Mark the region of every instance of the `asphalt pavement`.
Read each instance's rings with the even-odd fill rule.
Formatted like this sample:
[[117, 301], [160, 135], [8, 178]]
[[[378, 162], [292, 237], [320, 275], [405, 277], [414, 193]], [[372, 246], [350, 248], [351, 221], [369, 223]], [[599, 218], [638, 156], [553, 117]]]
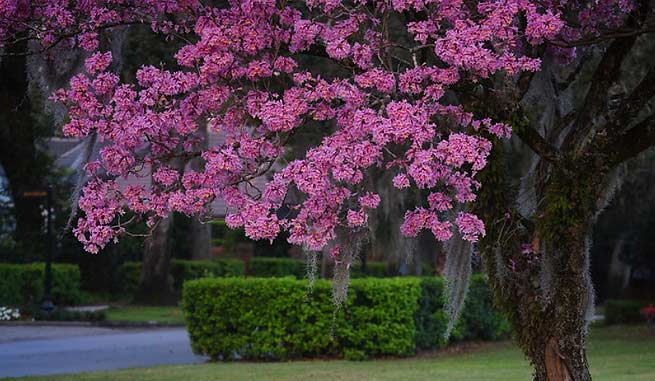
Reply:
[[169, 364], [187, 364], [207, 361], [205, 357], [194, 355], [191, 350], [188, 335], [184, 328], [148, 329], [114, 329], [89, 326], [82, 327], [60, 326], [22, 326], [0, 325], [0, 378], [9, 377], [71, 373], [102, 370], [108, 370]]

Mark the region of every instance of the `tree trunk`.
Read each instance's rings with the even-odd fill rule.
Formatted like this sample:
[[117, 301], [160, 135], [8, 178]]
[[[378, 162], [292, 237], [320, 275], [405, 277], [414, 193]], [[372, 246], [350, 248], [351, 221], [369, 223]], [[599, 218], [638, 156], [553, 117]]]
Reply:
[[[48, 172], [48, 158], [36, 148], [37, 139], [43, 136], [49, 131], [34, 118], [33, 102], [29, 95], [29, 87], [25, 55], [6, 55], [0, 62], [0, 162], [9, 186], [14, 205], [15, 231], [14, 238], [17, 244], [17, 250], [26, 256], [24, 260], [35, 260], [42, 259], [39, 255], [45, 251], [42, 238], [43, 219], [39, 205], [39, 200], [23, 198], [23, 192], [28, 191], [45, 190], [45, 178]], [[26, 51], [26, 43], [20, 43], [9, 48], [9, 53]]]
[[623, 252], [625, 241], [625, 237], [623, 233], [616, 241], [613, 248], [608, 273], [607, 291], [606, 293], [609, 298], [618, 298], [623, 296], [625, 292], [624, 283], [626, 263], [621, 260], [621, 256]]
[[[531, 345], [538, 347], [527, 350], [536, 368], [535, 379], [551, 381], [556, 380], [586, 381], [591, 379], [585, 350], [589, 315], [593, 312], [593, 291], [587, 268], [588, 250], [585, 231], [580, 234], [562, 238], [556, 245], [550, 245], [554, 250], [543, 250], [542, 255], [551, 257], [543, 260], [551, 262], [541, 270], [547, 277], [551, 277], [552, 286], [547, 285], [548, 280], [542, 281], [541, 294], [549, 300], [541, 304], [547, 306], [547, 312], [536, 316], [544, 337]], [[524, 338], [529, 343], [533, 343], [534, 337]], [[544, 272], [550, 272], [549, 276]]]
[[[544, 356], [544, 363], [546, 371], [545, 380], [560, 380], [564, 381], [583, 380], [592, 380], [587, 367], [586, 353], [584, 347], [580, 347], [580, 353], [573, 351], [569, 353], [564, 353], [560, 348], [559, 339], [552, 337], [547, 343]], [[567, 363], [573, 359], [576, 363], [577, 362], [585, 366], [576, 370], [578, 371], [571, 371]]]
[[170, 277], [171, 243], [170, 234], [172, 226], [172, 214], [166, 218], [162, 219], [154, 229], [146, 241], [138, 289], [135, 295], [135, 302], [142, 304], [174, 304], [178, 301], [172, 287]]
[[479, 242], [478, 251], [481, 255], [498, 305], [507, 315], [514, 332], [514, 338], [534, 367], [534, 379], [538, 381], [591, 381], [585, 349], [588, 319], [593, 307], [593, 292], [589, 271], [589, 241], [599, 186], [602, 176], [600, 171], [551, 170], [547, 175], [538, 174], [536, 178], [547, 179], [535, 185], [533, 214], [522, 214], [518, 211], [532, 208], [516, 208], [516, 197], [507, 187], [501, 150], [496, 147], [489, 171], [480, 174], [483, 186], [476, 204], [476, 213], [486, 221], [495, 221], [487, 224], [487, 235]]
[[[199, 216], [191, 218], [192, 246], [192, 259], [198, 260], [211, 258], [211, 225], [207, 223], [200, 223]], [[202, 172], [204, 168], [205, 162], [201, 157], [196, 157], [189, 162], [191, 169], [197, 172]], [[202, 127], [202, 132], [204, 139], [202, 145], [202, 149], [208, 149], [209, 141], [207, 126], [206, 125]]]
[[522, 257], [529, 256], [516, 244], [513, 249], [505, 251], [499, 259], [498, 252], [491, 258], [485, 253], [485, 264], [489, 269], [491, 285], [499, 298], [500, 306], [508, 315], [514, 331], [516, 340], [534, 367], [534, 379], [540, 381], [586, 381], [591, 380], [585, 349], [588, 319], [593, 303], [593, 291], [586, 267], [587, 249], [586, 234], [582, 232], [561, 238], [554, 244], [536, 244], [534, 257], [523, 262]]
[[208, 223], [203, 223], [197, 218], [193, 217], [191, 221], [192, 249], [191, 257], [195, 260], [206, 260], [211, 259], [211, 254], [210, 250], [211, 242], [211, 225]]

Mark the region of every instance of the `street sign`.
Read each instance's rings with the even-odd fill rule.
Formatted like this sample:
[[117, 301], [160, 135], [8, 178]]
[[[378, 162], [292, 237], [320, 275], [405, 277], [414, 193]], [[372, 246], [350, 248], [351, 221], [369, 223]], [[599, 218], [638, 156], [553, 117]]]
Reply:
[[46, 197], [47, 195], [47, 191], [26, 191], [22, 193], [22, 196], [27, 198], [34, 197]]

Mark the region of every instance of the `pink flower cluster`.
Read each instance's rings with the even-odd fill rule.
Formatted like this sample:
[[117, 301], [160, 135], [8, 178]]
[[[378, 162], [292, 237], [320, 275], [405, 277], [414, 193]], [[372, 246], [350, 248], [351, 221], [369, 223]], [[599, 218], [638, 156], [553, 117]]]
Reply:
[[[95, 132], [103, 143], [100, 160], [86, 166], [92, 178], [79, 204], [84, 214], [74, 233], [89, 251], [96, 252], [125, 230], [121, 216], [128, 210], [154, 223], [172, 211], [194, 214], [205, 213], [213, 200], [220, 196], [233, 212], [225, 219], [230, 227], [243, 227], [250, 238], [273, 240], [282, 230], [289, 233], [289, 241], [316, 251], [334, 240], [337, 228], [362, 229], [368, 224], [368, 214], [380, 205], [379, 195], [369, 192], [367, 178], [375, 167], [396, 174], [391, 183], [400, 190], [413, 186], [428, 190], [429, 197], [413, 210], [407, 211], [401, 230], [406, 236], [415, 236], [425, 228], [439, 240], [448, 240], [456, 227], [464, 239], [474, 241], [485, 234], [483, 222], [460, 205], [475, 200], [476, 174], [484, 168], [492, 145], [483, 134], [509, 138], [511, 127], [487, 118], [478, 119], [463, 107], [443, 100], [448, 92], [456, 93], [462, 84], [503, 72], [509, 75], [538, 70], [540, 61], [523, 53], [524, 37], [531, 45], [590, 32], [565, 25], [560, 15], [577, 10], [583, 30], [594, 25], [586, 10], [603, 11], [603, 20], [614, 21], [621, 17], [618, 7], [633, 4], [627, 0], [601, 0], [586, 9], [577, 2], [422, 0], [363, 1], [309, 0], [303, 2], [280, 2], [272, 0], [232, 0], [220, 8], [191, 0], [137, 0], [55, 1], [35, 2], [0, 0], [0, 41], [8, 41], [33, 20], [41, 20], [39, 40], [46, 46], [61, 39], [94, 52], [86, 62], [86, 73], [73, 77], [68, 89], [56, 92], [52, 97], [68, 106], [70, 120], [63, 129], [68, 136], [83, 137]], [[144, 65], [136, 74], [137, 83], [120, 83], [118, 76], [110, 72], [111, 53], [97, 52], [99, 32], [109, 25], [147, 20], [155, 31], [172, 35], [177, 31], [196, 34], [175, 56], [182, 70], [172, 71]], [[328, 126], [321, 141], [300, 157], [286, 163], [287, 144], [298, 130], [316, 127], [316, 120]], [[139, 173], [144, 168], [154, 168], [152, 188], [134, 187], [119, 189], [114, 179]], [[408, 38], [395, 39], [388, 33], [386, 20], [394, 11], [407, 20]], [[299, 52], [319, 55], [338, 71], [322, 74], [299, 59]], [[175, 161], [201, 156], [204, 168], [182, 173], [174, 168]], [[204, 125], [225, 135], [225, 142], [204, 149]], [[265, 175], [272, 179], [260, 190], [252, 180]], [[422, 59], [436, 54], [439, 60]], [[26, 20], [22, 24], [5, 20]]]

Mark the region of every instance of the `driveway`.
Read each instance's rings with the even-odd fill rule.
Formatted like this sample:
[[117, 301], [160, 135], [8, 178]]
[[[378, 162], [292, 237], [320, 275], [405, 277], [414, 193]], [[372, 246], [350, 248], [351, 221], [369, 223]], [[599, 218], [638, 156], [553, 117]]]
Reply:
[[21, 376], [72, 373], [87, 371], [108, 370], [169, 364], [186, 364], [206, 361], [205, 357], [195, 355], [191, 352], [189, 340], [186, 330], [182, 328], [164, 329], [115, 329], [95, 327], [49, 326], [14, 326], [0, 325], [0, 378]]

